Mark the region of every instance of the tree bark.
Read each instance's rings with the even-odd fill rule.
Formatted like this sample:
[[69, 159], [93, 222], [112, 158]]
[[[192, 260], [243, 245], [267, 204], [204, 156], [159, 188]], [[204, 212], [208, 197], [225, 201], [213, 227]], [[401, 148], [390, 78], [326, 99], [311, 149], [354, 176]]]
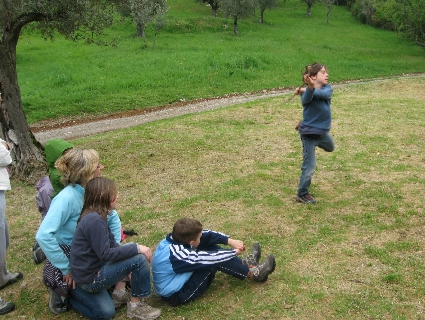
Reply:
[[264, 19], [263, 20], [264, 13], [264, 9], [263, 11], [261, 8], [260, 13], [259, 23], [263, 23]]
[[307, 11], [306, 16], [311, 16], [311, 9], [312, 5], [308, 4], [307, 5]]
[[139, 38], [145, 38], [145, 26], [143, 24], [139, 23], [135, 24], [138, 26], [136, 26], [137, 32], [136, 37]]
[[233, 27], [235, 35], [238, 35], [238, 27], [237, 20], [238, 20], [237, 16], [234, 16], [234, 29]]
[[[4, 33], [0, 46], [0, 78], [2, 102], [0, 102], [0, 120], [2, 133], [5, 140], [13, 145], [11, 153], [14, 161], [10, 167], [11, 176], [25, 182], [33, 185], [47, 172], [47, 168], [43, 153], [43, 147], [35, 138], [30, 129], [25, 115], [23, 109], [20, 91], [16, 69], [16, 46], [18, 36], [11, 34]], [[8, 39], [12, 41], [4, 41]]]

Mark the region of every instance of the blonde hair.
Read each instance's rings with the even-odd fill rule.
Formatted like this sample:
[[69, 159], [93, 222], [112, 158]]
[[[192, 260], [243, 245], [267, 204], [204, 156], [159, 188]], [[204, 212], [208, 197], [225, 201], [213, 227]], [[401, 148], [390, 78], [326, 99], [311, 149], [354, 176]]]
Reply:
[[58, 171], [61, 176], [61, 182], [66, 186], [70, 184], [74, 185], [79, 184], [85, 186], [89, 180], [93, 178], [95, 172], [98, 167], [99, 163], [99, 156], [97, 152], [93, 149], [81, 149], [73, 148], [59, 158], [55, 163], [55, 167]]

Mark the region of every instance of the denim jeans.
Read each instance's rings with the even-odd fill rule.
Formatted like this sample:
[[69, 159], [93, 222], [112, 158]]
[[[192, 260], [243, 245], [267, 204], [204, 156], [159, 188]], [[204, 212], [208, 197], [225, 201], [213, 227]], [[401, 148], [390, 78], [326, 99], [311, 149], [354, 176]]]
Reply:
[[326, 133], [322, 135], [306, 135], [300, 134], [301, 139], [303, 148], [303, 162], [301, 168], [301, 175], [298, 189], [297, 193], [299, 196], [304, 195], [308, 193], [311, 182], [316, 166], [316, 160], [315, 147], [323, 148], [322, 149], [327, 152], [332, 152], [335, 148], [334, 142], [332, 138], [329, 134], [330, 133]]
[[86, 317], [92, 320], [107, 320], [112, 319], [115, 315], [115, 308], [114, 303], [108, 292], [105, 289], [97, 293], [91, 293], [84, 290], [77, 284], [75, 289], [71, 288], [69, 291], [69, 301], [74, 308]]
[[108, 262], [101, 268], [91, 283], [83, 284], [78, 285], [87, 292], [96, 293], [105, 290], [123, 279], [131, 273], [131, 296], [141, 298], [149, 296], [151, 294], [150, 271], [150, 265], [145, 256], [141, 254], [136, 255], [127, 259], [115, 262]]

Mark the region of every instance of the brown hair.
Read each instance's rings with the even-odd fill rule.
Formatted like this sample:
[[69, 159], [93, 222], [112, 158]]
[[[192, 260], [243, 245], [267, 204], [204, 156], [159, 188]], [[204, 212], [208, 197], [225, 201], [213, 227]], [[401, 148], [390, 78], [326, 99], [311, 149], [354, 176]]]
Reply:
[[61, 176], [61, 182], [66, 186], [70, 184], [74, 185], [79, 184], [83, 186], [91, 179], [94, 177], [94, 174], [99, 164], [99, 155], [95, 150], [91, 149], [82, 149], [72, 148], [55, 161], [55, 166]]
[[202, 224], [198, 221], [194, 219], [186, 218], [181, 218], [174, 224], [172, 234], [173, 239], [178, 242], [184, 243], [188, 243], [191, 241], [195, 241], [203, 229]]
[[[311, 76], [315, 76], [319, 73], [322, 68], [326, 68], [325, 66], [317, 62], [315, 62], [309, 65], [305, 66], [305, 68], [302, 72], [302, 74], [303, 76], [307, 74], [308, 74]], [[304, 77], [303, 80], [304, 82]]]
[[88, 213], [93, 212], [97, 212], [103, 219], [107, 220], [107, 216], [111, 209], [111, 202], [115, 200], [117, 196], [117, 190], [115, 184], [112, 180], [105, 178], [101, 177], [97, 177], [90, 180], [85, 187], [84, 202], [81, 214], [79, 220]]

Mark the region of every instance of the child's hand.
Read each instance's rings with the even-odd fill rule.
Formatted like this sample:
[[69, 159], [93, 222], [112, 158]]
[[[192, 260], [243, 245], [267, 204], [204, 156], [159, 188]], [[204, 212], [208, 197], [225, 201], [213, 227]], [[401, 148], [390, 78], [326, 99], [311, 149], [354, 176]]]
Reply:
[[229, 245], [234, 249], [238, 251], [238, 249], [241, 253], [245, 251], [246, 249], [246, 247], [242, 241], [238, 240], [236, 240], [229, 238], [228, 241], [228, 245]]
[[306, 89], [304, 88], [306, 87], [300, 87], [298, 88], [294, 91], [294, 95], [300, 95], [304, 93]]
[[243, 254], [245, 250], [243, 250], [235, 249], [236, 253], [236, 255], [242, 255]]
[[304, 83], [310, 87], [310, 89], [314, 89], [315, 82], [314, 81], [308, 74], [303, 75]]
[[145, 256], [149, 263], [153, 262], [152, 261], [152, 253], [149, 247], [144, 246], [142, 245], [138, 245], [138, 249], [141, 254], [145, 255]]

